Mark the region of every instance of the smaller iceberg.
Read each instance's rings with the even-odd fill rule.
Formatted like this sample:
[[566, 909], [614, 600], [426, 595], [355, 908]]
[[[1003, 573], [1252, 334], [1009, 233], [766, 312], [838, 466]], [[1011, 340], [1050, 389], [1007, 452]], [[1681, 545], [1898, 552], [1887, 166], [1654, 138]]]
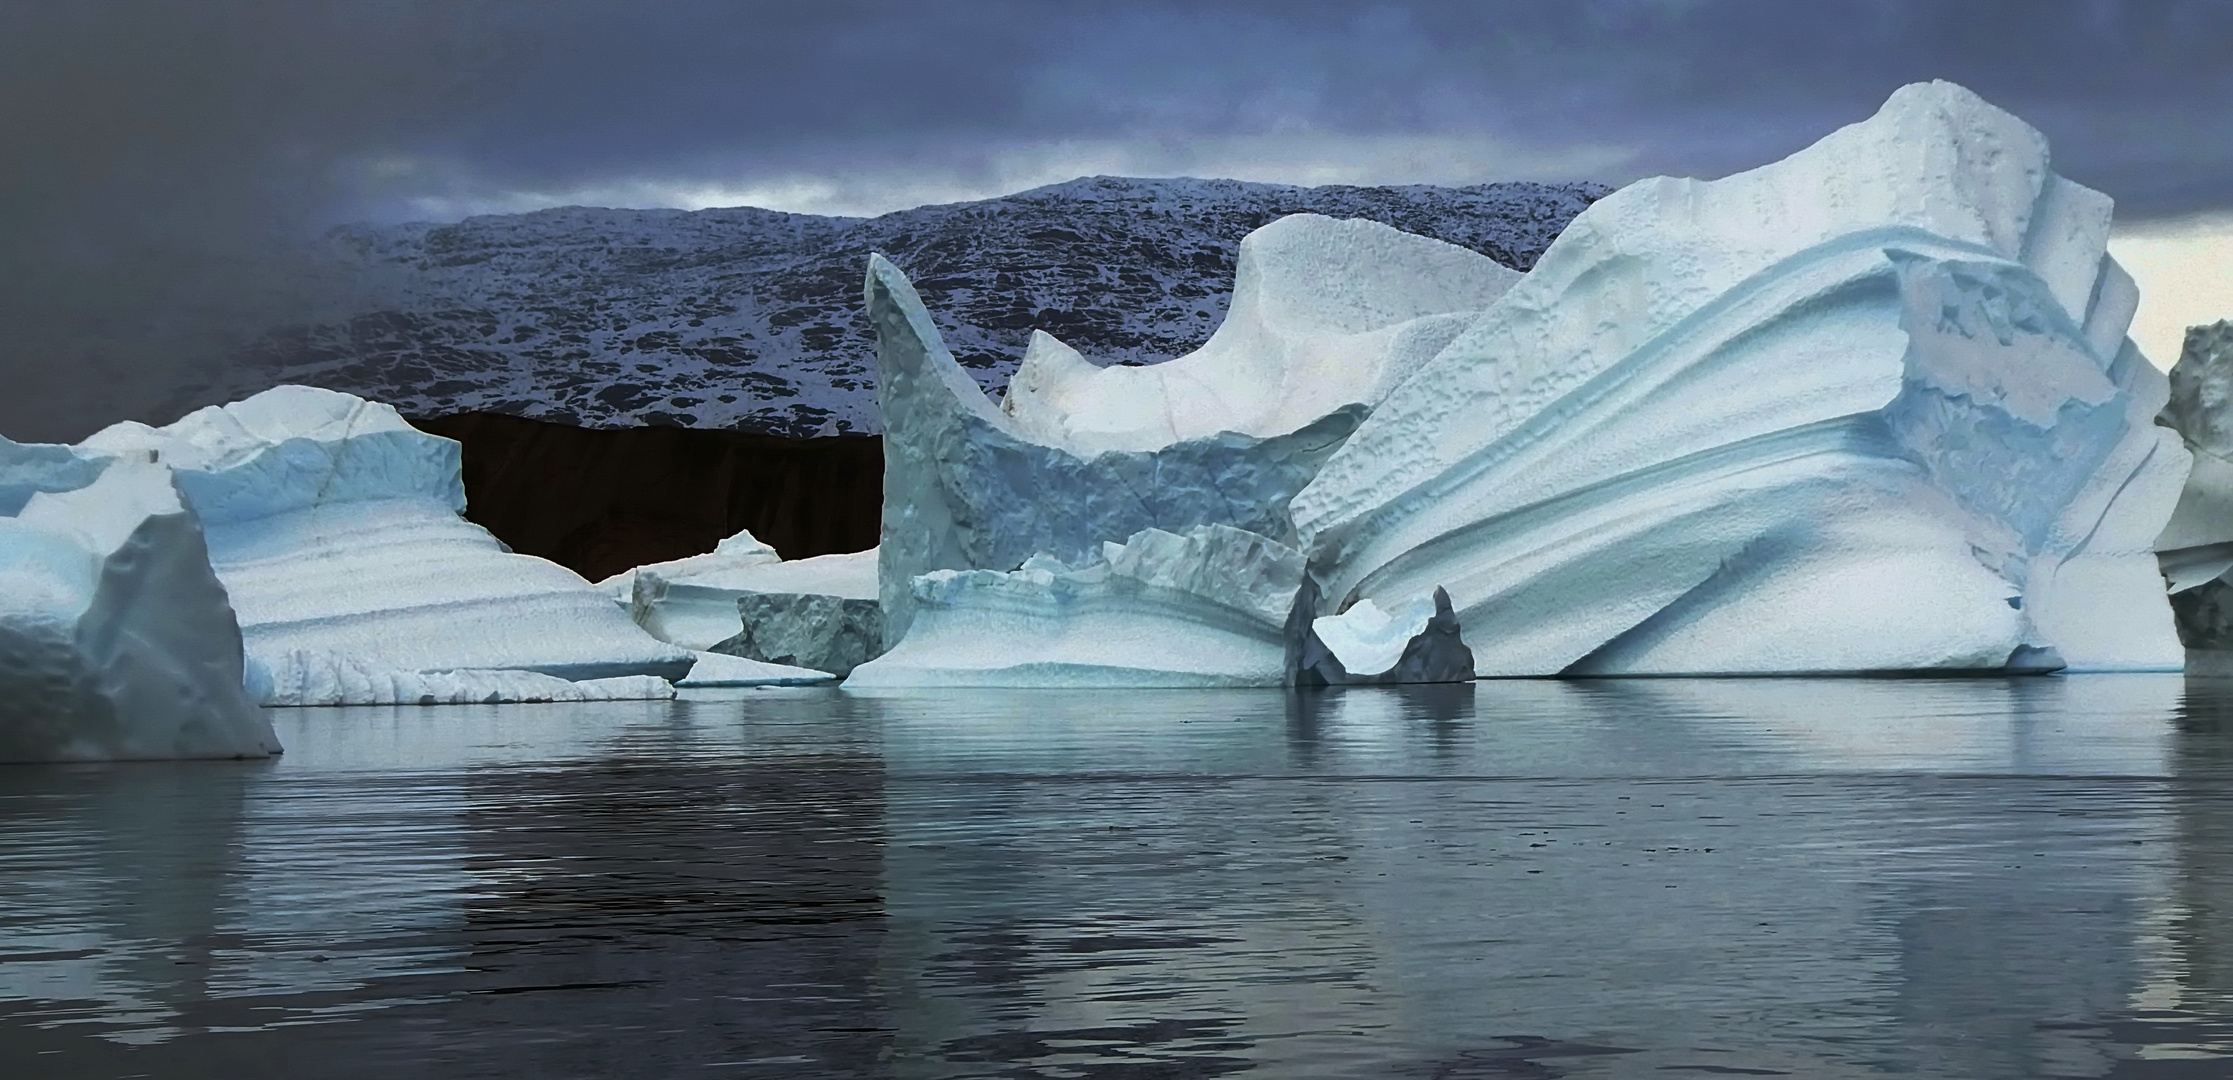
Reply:
[[226, 594], [211, 568], [200, 524], [181, 500], [166, 469], [141, 462], [95, 462], [64, 448], [26, 447], [0, 440], [0, 491], [29, 492], [0, 522], [0, 761], [266, 757], [281, 752], [268, 720], [243, 691], [242, 636]]
[[765, 662], [713, 652], [700, 652], [691, 672], [674, 686], [684, 689], [811, 685], [835, 682], [837, 677], [827, 672]]
[[1315, 585], [1304, 584], [1289, 623], [1290, 646], [1289, 683], [1301, 686], [1320, 686], [1464, 682], [1476, 677], [1472, 655], [1460, 636], [1460, 628], [1446, 590], [1437, 587], [1432, 597], [1402, 605], [1392, 612], [1382, 610], [1369, 598], [1336, 615], [1311, 617], [1319, 602]]
[[625, 597], [631, 618], [657, 639], [700, 652], [841, 676], [882, 651], [883, 633], [876, 550], [785, 561], [746, 531], [724, 540], [713, 553], [636, 568], [600, 583], [598, 587]]
[[382, 667], [354, 657], [291, 649], [269, 660], [251, 660], [246, 677], [250, 693], [266, 706], [432, 705], [668, 699], [674, 697], [674, 685], [661, 678], [642, 674], [573, 681], [525, 670], [452, 670], [416, 671]]
[[2194, 461], [2171, 518], [2156, 541], [2158, 564], [2172, 594], [2170, 601], [2178, 634], [2187, 651], [2188, 668], [2219, 671], [2233, 666], [2224, 656], [2233, 654], [2233, 583], [2226, 576], [2233, 568], [2233, 319], [2188, 329], [2180, 358], [2169, 373], [2169, 399], [2156, 421], [2180, 434]]
[[1296, 550], [1269, 538], [1225, 525], [1207, 525], [1176, 533], [1153, 528], [1134, 533], [1125, 544], [1105, 543], [1097, 558], [1075, 567], [1038, 555], [1013, 572], [940, 570], [920, 576], [911, 583], [918, 615], [905, 637], [887, 653], [853, 670], [846, 689], [924, 687], [1183, 687], [1280, 685], [1286, 668], [1285, 624], [1302, 578], [1302, 558]]

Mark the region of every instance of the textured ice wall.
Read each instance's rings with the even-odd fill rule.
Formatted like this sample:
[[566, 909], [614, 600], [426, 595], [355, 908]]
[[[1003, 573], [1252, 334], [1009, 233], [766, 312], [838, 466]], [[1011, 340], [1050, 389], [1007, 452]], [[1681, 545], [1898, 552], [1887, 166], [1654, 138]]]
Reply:
[[1036, 554], [1074, 565], [1090, 557], [1102, 544], [1148, 529], [1182, 530], [1201, 525], [1226, 525], [1284, 542], [1294, 536], [1286, 505], [1366, 412], [1364, 405], [1347, 405], [1287, 433], [1264, 437], [1226, 431], [1149, 450], [1104, 452], [1088, 457], [1034, 440], [989, 401], [947, 351], [914, 289], [901, 272], [880, 256], [871, 256], [865, 288], [866, 307], [878, 337], [878, 399], [885, 425], [884, 518], [879, 556], [880, 590], [887, 645], [907, 634], [916, 601], [911, 581], [936, 570], [1014, 570]]
[[212, 572], [200, 526], [177, 494], [168, 471], [143, 461], [109, 463], [72, 489], [88, 470], [82, 457], [0, 443], [0, 460], [43, 460], [44, 476], [19, 468], [12, 479], [35, 490], [11, 516], [0, 518], [0, 761], [263, 757], [280, 750], [268, 721], [243, 692], [242, 636], [224, 590]]
[[1285, 666], [1284, 626], [1303, 572], [1300, 553], [1276, 541], [1220, 524], [1173, 532], [1144, 529], [1124, 543], [1107, 543], [1092, 557], [1075, 566], [1036, 556], [1015, 572], [939, 570], [913, 580], [916, 624], [891, 651], [853, 670], [847, 689], [941, 686], [1269, 686], [1281, 684]]
[[[633, 621], [657, 638], [692, 650], [789, 668], [802, 668], [840, 676], [883, 650], [876, 550], [785, 561], [746, 532], [739, 532], [705, 555], [635, 568], [598, 584], [601, 589], [614, 590], [626, 585], [625, 601]], [[691, 679], [703, 682], [695, 668]]]
[[1291, 505], [1299, 534], [1330, 606], [1356, 596], [1401, 603], [1446, 585], [1482, 674], [1765, 673], [2041, 666], [2056, 654], [2075, 668], [2176, 669], [2180, 662], [2150, 550], [2188, 469], [2177, 439], [2149, 422], [2166, 397], [2165, 381], [2123, 338], [2138, 294], [2104, 251], [2111, 201], [2052, 173], [2039, 133], [1958, 86], [1937, 82], [1901, 88], [1878, 113], [1781, 162], [1717, 181], [1646, 179], [1583, 212], [1522, 281], [1382, 403]]
[[691, 666], [691, 654], [643, 634], [607, 597], [567, 570], [545, 560], [510, 553], [483, 529], [458, 517], [463, 505], [457, 443], [412, 430], [392, 408], [331, 391], [289, 386], [197, 412], [161, 429], [125, 422], [95, 434], [84, 446], [128, 458], [149, 456], [171, 470], [183, 498], [203, 520], [211, 562], [239, 618], [249, 655], [271, 671], [291, 670], [293, 654], [337, 658], [344, 668], [370, 672], [525, 671], [572, 680], [647, 674], [679, 679]]

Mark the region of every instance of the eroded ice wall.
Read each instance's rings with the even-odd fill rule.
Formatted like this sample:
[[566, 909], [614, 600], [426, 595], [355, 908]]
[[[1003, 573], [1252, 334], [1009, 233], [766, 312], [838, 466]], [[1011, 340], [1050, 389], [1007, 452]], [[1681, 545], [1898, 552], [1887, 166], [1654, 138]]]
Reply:
[[1900, 89], [1878, 113], [1781, 162], [1717, 181], [1646, 179], [1600, 201], [1575, 220], [1524, 279], [1385, 400], [1291, 505], [1301, 541], [1330, 606], [1364, 597], [1399, 604], [1446, 586], [1482, 674], [1769, 673], [2069, 666], [2100, 669], [2178, 668], [2180, 656], [2150, 551], [2188, 470], [2178, 439], [2149, 423], [2167, 394], [2165, 380], [2124, 340], [2137, 292], [2104, 251], [2111, 201], [2052, 173], [2040, 133], [1956, 85], [1935, 82]]

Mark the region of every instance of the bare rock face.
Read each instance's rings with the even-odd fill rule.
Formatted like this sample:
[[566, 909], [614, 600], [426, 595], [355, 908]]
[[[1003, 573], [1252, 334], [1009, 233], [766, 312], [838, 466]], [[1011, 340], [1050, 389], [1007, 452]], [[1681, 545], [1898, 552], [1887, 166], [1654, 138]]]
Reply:
[[1150, 364], [1197, 347], [1225, 315], [1240, 241], [1253, 229], [1292, 213], [1368, 219], [1468, 249], [1522, 271], [1576, 213], [1608, 189], [1598, 184], [1501, 183], [1463, 187], [1295, 187], [1224, 180], [1093, 177], [982, 201], [909, 209], [869, 219], [792, 214], [745, 207], [696, 211], [565, 208], [436, 224], [342, 227], [324, 245], [340, 277], [369, 291], [317, 323], [276, 328], [256, 339], [210, 386], [183, 388], [174, 410], [235, 399], [283, 382], [324, 386], [391, 403], [412, 417], [478, 412], [513, 414], [588, 429], [663, 426], [801, 437], [876, 433], [871, 332], [857, 305], [860, 264], [873, 250], [914, 271], [960, 364], [988, 391], [1007, 382], [1035, 329], [1050, 332], [1109, 364]]
[[810, 593], [749, 593], [736, 598], [742, 630], [738, 635], [712, 645], [708, 651], [762, 662], [809, 669], [843, 677], [883, 652], [883, 623], [879, 601]]
[[746, 432], [657, 427], [597, 429], [484, 413], [413, 419], [415, 427], [462, 443], [466, 515], [520, 553], [550, 559], [595, 582], [634, 567], [710, 552], [722, 539], [748, 530], [790, 559], [865, 550], [877, 544], [883, 461], [880, 441], [875, 435], [801, 439]]

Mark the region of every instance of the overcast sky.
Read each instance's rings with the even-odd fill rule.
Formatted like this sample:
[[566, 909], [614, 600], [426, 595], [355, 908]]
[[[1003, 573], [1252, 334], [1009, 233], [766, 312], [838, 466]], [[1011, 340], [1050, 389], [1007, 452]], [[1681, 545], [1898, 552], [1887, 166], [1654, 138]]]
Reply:
[[[2047, 132], [2059, 172], [2114, 195], [2123, 221], [2179, 267], [2177, 251], [2233, 256], [2233, 3], [2226, 0], [1664, 0], [1395, 3], [1013, 0], [350, 2], [335, 0], [0, 0], [0, 310], [18, 344], [0, 363], [11, 384], [64, 393], [94, 369], [129, 379], [130, 365], [72, 347], [175, 327], [183, 334], [295, 303], [265, 254], [285, 238], [341, 221], [440, 218], [572, 203], [691, 207], [744, 204], [853, 215], [998, 194], [1085, 174], [1199, 175], [1312, 184], [1716, 176], [1776, 159], [1871, 111], [1899, 84], [1937, 77], [1960, 82]], [[2233, 286], [2193, 302], [2233, 316]]]

